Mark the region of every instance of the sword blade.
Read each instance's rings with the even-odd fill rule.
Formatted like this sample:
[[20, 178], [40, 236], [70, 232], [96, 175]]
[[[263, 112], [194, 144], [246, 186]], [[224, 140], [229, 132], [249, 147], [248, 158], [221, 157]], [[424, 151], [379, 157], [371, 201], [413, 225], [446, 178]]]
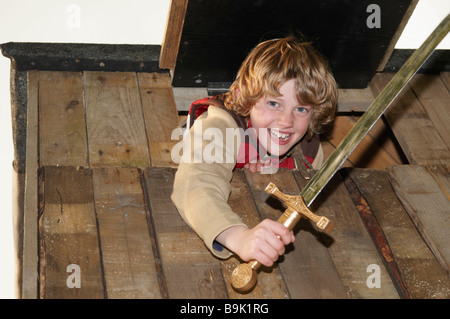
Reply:
[[387, 109], [405, 86], [428, 58], [437, 46], [450, 30], [450, 13], [436, 28], [420, 47], [415, 51], [372, 103], [361, 118], [349, 132], [330, 156], [305, 187], [300, 194], [308, 207], [311, 204], [359, 143], [376, 122]]

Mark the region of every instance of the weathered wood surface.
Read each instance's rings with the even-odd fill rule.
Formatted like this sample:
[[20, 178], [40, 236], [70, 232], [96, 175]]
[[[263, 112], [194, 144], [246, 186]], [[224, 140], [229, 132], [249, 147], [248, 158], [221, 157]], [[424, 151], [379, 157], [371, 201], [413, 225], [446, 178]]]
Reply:
[[[168, 140], [171, 132], [179, 123], [167, 75], [151, 74], [87, 72], [83, 73], [29, 72], [29, 106], [36, 116], [29, 116], [29, 136], [31, 141], [28, 146], [26, 196], [28, 211], [24, 224], [23, 296], [29, 298], [293, 298], [400, 298], [383, 263], [383, 255], [378, 252], [340, 177], [336, 176], [313, 203], [312, 210], [333, 220], [337, 226], [329, 236], [319, 232], [305, 218], [295, 228], [296, 239], [275, 267], [260, 271], [256, 288], [248, 294], [238, 294], [231, 287], [230, 274], [240, 261], [235, 257], [222, 261], [213, 257], [196, 234], [185, 224], [170, 199], [175, 171], [168, 152], [175, 141]], [[364, 169], [353, 171], [350, 175], [375, 215], [385, 235], [406, 289], [412, 298], [449, 298], [447, 246], [442, 244], [448, 236], [449, 222], [443, 213], [448, 205], [450, 187], [448, 165], [421, 166], [420, 186], [410, 182], [420, 176], [405, 170], [416, 166], [397, 166], [384, 171], [386, 167], [400, 164], [404, 160], [395, 155], [378, 158], [373, 167], [381, 166], [382, 171]], [[281, 203], [264, 192], [265, 186], [272, 180], [284, 192], [297, 195], [307, 182], [300, 173], [281, 170], [276, 175], [260, 175], [237, 169], [231, 182], [232, 190], [228, 203], [251, 227], [264, 218], [278, 219], [284, 208]], [[416, 93], [411, 86], [407, 94], [413, 104], [413, 110], [404, 100], [399, 102], [403, 110], [394, 108], [391, 125], [401, 124], [401, 128], [393, 129], [409, 160], [439, 163], [445, 162], [446, 150], [441, 146], [425, 145], [420, 148], [401, 130], [411, 124], [411, 118], [420, 123], [434, 123], [434, 119], [426, 114], [422, 105], [436, 94], [419, 81], [420, 87]], [[368, 134], [364, 151], [351, 160], [358, 163], [368, 163], [360, 160], [378, 144], [378, 135], [386, 136], [386, 128], [381, 123]], [[81, 288], [67, 288], [67, 280], [71, 273], [66, 270], [72, 263], [81, 267]], [[381, 288], [368, 288], [369, 265], [380, 266]], [[392, 155], [395, 144], [383, 143], [377, 151]], [[439, 126], [433, 126], [430, 131], [444, 143]], [[342, 132], [323, 145], [331, 150]], [[448, 85], [450, 76], [442, 72], [440, 85]], [[353, 125], [353, 119], [348, 118], [343, 127], [344, 131]], [[82, 99], [75, 93], [79, 89], [85, 97], [85, 117]], [[40, 208], [39, 237], [36, 233], [38, 208]], [[42, 158], [40, 181], [37, 177], [39, 162]], [[51, 94], [52, 84], [58, 93], [58, 98]], [[83, 124], [85, 128], [85, 140], [81, 137]], [[356, 164], [347, 160], [347, 167]], [[59, 119], [59, 125], [50, 125]], [[405, 145], [399, 136], [405, 136]]]
[[[73, 298], [105, 298], [105, 289], [103, 283], [101, 260], [91, 173], [90, 169], [78, 169], [74, 167], [45, 167], [42, 187], [43, 197], [43, 209], [39, 224], [40, 240], [40, 292], [41, 298], [51, 299], [56, 298], [60, 299]], [[69, 265], [76, 265], [79, 269], [79, 288], [71, 288], [68, 282], [71, 273]], [[76, 277], [72, 283], [76, 283]]]
[[172, 141], [172, 131], [177, 128], [179, 123], [175, 101], [171, 85], [169, 74], [158, 74], [138, 73], [140, 95], [142, 102], [143, 114], [152, 166], [157, 167], [174, 167], [177, 165], [172, 161], [171, 152], [172, 148], [182, 137], [176, 136]]
[[448, 182], [450, 178], [448, 167], [442, 167], [440, 172], [435, 168], [431, 168], [434, 174], [439, 175], [447, 180], [447, 185], [443, 185], [437, 181], [428, 171], [424, 166], [394, 166], [388, 170], [391, 182], [396, 193], [415, 225], [419, 230], [428, 245], [446, 272], [450, 274], [450, 247], [448, 243], [450, 236], [450, 201], [448, 197]]
[[184, 222], [170, 199], [175, 171], [167, 168], [145, 170], [145, 176], [151, 213], [154, 225], [160, 258], [165, 279], [167, 294], [168, 298], [227, 298], [224, 280], [221, 274], [220, 262], [209, 253], [201, 240]]
[[187, 10], [188, 0], [171, 0], [170, 5], [167, 22], [165, 30], [165, 35], [161, 46], [161, 50], [159, 66], [162, 69], [174, 69], [176, 64], [178, 53], [186, 11]]
[[146, 298], [160, 298], [158, 278], [155, 266], [155, 260], [151, 240], [147, 226], [147, 214], [141, 182], [141, 172], [135, 168], [102, 168], [93, 170], [93, 190], [95, 201], [95, 207], [99, 232], [99, 237], [102, 256], [102, 261], [107, 297], [112, 299], [125, 298], [141, 299]]
[[[386, 118], [400, 145], [408, 160], [412, 164], [426, 165], [441, 164], [450, 164], [450, 149], [447, 141], [449, 137], [448, 130], [448, 124], [450, 121], [448, 91], [444, 87], [438, 76], [427, 77], [420, 75], [416, 75], [412, 80], [403, 90], [385, 113]], [[370, 85], [375, 95], [379, 94], [393, 76], [393, 74], [387, 74], [381, 73], [375, 75]], [[440, 87], [439, 93], [431, 89], [436, 85]]]
[[[347, 290], [352, 298], [398, 298], [398, 295], [386, 270], [382, 265], [382, 261], [379, 256], [373, 243], [363, 224], [339, 175], [336, 175], [327, 185], [311, 206], [314, 212], [320, 208], [321, 214], [331, 219], [335, 224], [335, 228], [331, 236], [328, 250], [338, 273]], [[380, 267], [380, 279], [383, 283], [380, 288], [376, 289], [368, 287], [367, 282], [369, 274], [367, 269], [372, 265], [376, 265]]]
[[64, 72], [49, 72], [41, 71], [39, 74], [39, 139], [40, 161], [41, 165], [46, 166], [54, 166], [58, 165], [73, 166], [88, 166], [88, 156], [84, 102], [83, 97], [83, 81], [81, 73]]
[[[198, 236], [184, 223], [170, 199], [175, 169], [169, 168], [148, 168], [144, 171], [136, 168], [106, 168], [44, 167], [40, 186], [42, 214], [40, 221], [40, 293], [42, 298], [254, 298], [386, 298], [390, 299], [399, 297], [381, 259], [383, 254], [378, 252], [354, 206], [340, 177], [336, 176], [313, 204], [313, 211], [330, 218], [337, 224], [335, 229], [329, 236], [317, 231], [308, 220], [302, 219], [295, 229], [296, 241], [289, 246], [275, 268], [263, 269], [259, 275], [257, 288], [244, 296], [233, 291], [230, 284], [230, 273], [240, 261], [234, 257], [228, 260], [220, 260], [212, 256]], [[438, 262], [433, 247], [421, 237], [424, 227], [418, 228], [412, 223], [388, 180], [388, 173], [383, 171], [362, 169], [351, 172], [351, 177], [375, 214], [391, 248], [393, 260], [398, 266], [409, 295], [413, 298], [449, 298], [448, 274]], [[230, 204], [251, 227], [264, 218], [278, 219], [284, 208], [281, 202], [265, 193], [263, 189], [269, 181], [275, 182], [280, 189], [287, 193], [296, 194], [307, 182], [300, 173], [281, 169], [276, 175], [262, 175], [236, 170], [233, 177]], [[79, 265], [81, 270], [81, 288], [68, 288], [66, 281], [70, 275], [66, 269], [71, 264]], [[380, 288], [368, 288], [369, 265], [380, 266]], [[448, 184], [441, 183], [443, 189], [448, 189]], [[441, 172], [434, 172], [442, 178]]]
[[37, 71], [28, 71], [27, 94], [28, 105], [27, 120], [27, 133], [26, 137], [27, 149], [24, 192], [24, 208], [23, 225], [23, 229], [19, 229], [17, 233], [22, 234], [23, 238], [18, 248], [19, 257], [22, 253], [22, 266], [19, 272], [18, 280], [21, 281], [21, 297], [25, 299], [33, 299], [38, 297], [38, 285], [39, 281], [38, 266], [39, 259], [38, 254], [38, 244], [37, 240], [38, 234], [38, 171], [39, 167], [38, 114], [38, 89], [39, 75]]
[[142, 114], [142, 108], [136, 73], [126, 72], [118, 74], [107, 72], [84, 72], [84, 91], [86, 103], [86, 123], [87, 127], [90, 164], [92, 166], [150, 166], [150, 162], [145, 130], [145, 126]]
[[[341, 247], [331, 255], [329, 249], [337, 242], [322, 239], [320, 234], [305, 220], [296, 231], [298, 239], [280, 260], [278, 267], [262, 270], [257, 288], [247, 295], [241, 295], [232, 290], [230, 283], [230, 274], [239, 261], [234, 258], [224, 261], [214, 258], [196, 234], [184, 223], [170, 199], [175, 170], [168, 168], [150, 168], [143, 172], [134, 168], [102, 168], [86, 169], [71, 167], [45, 167], [41, 186], [44, 191], [40, 232], [41, 236], [41, 297], [46, 298], [265, 298], [345, 298], [374, 297], [364, 281], [358, 283], [339, 261], [351, 254], [354, 260], [366, 258], [365, 248], [341, 251]], [[284, 191], [299, 192], [296, 179], [290, 171], [280, 171], [277, 175], [269, 176], [250, 174], [237, 170], [233, 178], [233, 191], [229, 202], [251, 227], [261, 220], [259, 213], [264, 218], [277, 218], [284, 209], [277, 200], [269, 198], [261, 189], [272, 177]], [[82, 275], [81, 289], [68, 288], [66, 281], [69, 275], [65, 269], [72, 263], [80, 266]], [[148, 200], [147, 212], [145, 208], [144, 198]], [[364, 267], [362, 275], [367, 278]]]
[[355, 182], [361, 195], [365, 198], [388, 241], [393, 256], [393, 260], [397, 265], [403, 281], [411, 298], [416, 299], [443, 298], [448, 299], [450, 295], [450, 279], [422, 238], [421, 234], [415, 226], [402, 204], [396, 195], [389, 181], [389, 177], [387, 171], [352, 168], [349, 174], [350, 178]]

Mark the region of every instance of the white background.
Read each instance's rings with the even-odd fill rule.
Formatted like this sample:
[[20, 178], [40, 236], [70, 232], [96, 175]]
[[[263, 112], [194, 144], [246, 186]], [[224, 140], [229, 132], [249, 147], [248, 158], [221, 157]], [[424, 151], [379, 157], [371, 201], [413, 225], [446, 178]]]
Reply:
[[[0, 43], [13, 42], [101, 43], [120, 44], [161, 44], [163, 38], [170, 0], [129, 0], [125, 1], [107, 0], [0, 0]], [[14, 274], [12, 232], [11, 193], [13, 150], [11, 122], [9, 77], [10, 71], [10, 60], [0, 54], [0, 177], [0, 298], [14, 298]], [[402, 36], [397, 43], [397, 48], [417, 48], [438, 24], [450, 11], [450, 0], [420, 0]], [[450, 36], [447, 36], [438, 48], [450, 50]], [[382, 16], [383, 8], [381, 8], [381, 28], [383, 25]]]

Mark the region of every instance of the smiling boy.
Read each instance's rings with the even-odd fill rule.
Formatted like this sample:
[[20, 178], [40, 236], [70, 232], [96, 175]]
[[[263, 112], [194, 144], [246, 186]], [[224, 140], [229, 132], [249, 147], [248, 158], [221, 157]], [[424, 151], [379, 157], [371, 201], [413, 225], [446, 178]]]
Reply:
[[[229, 92], [217, 99], [208, 99], [209, 109], [200, 116], [188, 133], [189, 141], [202, 140], [199, 144], [193, 142], [189, 152], [184, 153], [175, 177], [172, 199], [180, 214], [189, 226], [196, 231], [213, 254], [220, 258], [227, 258], [233, 253], [239, 256], [243, 261], [256, 260], [266, 266], [271, 266], [285, 250], [285, 246], [295, 240], [293, 233], [281, 224], [268, 218], [252, 228], [248, 228], [231, 209], [227, 202], [231, 191], [230, 183], [233, 170], [238, 166], [253, 172], [262, 171], [268, 167], [286, 167], [296, 170], [301, 165], [318, 168], [322, 165], [323, 155], [318, 134], [333, 120], [338, 93], [336, 83], [325, 61], [309, 43], [301, 42], [292, 37], [272, 40], [261, 43], [253, 49], [244, 61]], [[222, 158], [217, 158], [213, 161], [199, 163], [193, 160], [196, 152], [212, 148], [216, 154], [221, 154]], [[227, 139], [225, 132], [241, 128], [239, 141]], [[212, 129], [225, 133], [205, 140], [202, 134]], [[255, 137], [249, 142], [248, 135]]]

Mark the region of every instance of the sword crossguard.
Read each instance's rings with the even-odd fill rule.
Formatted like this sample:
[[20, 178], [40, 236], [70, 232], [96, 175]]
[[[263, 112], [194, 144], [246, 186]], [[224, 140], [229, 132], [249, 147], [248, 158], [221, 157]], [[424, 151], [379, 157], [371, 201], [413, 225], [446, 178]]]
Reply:
[[[327, 234], [330, 234], [334, 228], [334, 223], [327, 218], [323, 216], [319, 216], [310, 211], [304, 202], [303, 198], [299, 195], [288, 195], [281, 192], [275, 184], [271, 182], [266, 188], [265, 191], [270, 194], [278, 198], [283, 201], [288, 208], [287, 211], [294, 211], [309, 219], [313, 221], [317, 227]], [[292, 230], [294, 225], [290, 228], [289, 226], [285, 225], [288, 229]]]
[[[313, 221], [319, 229], [328, 234], [334, 229], [334, 223], [324, 216], [319, 216], [313, 213], [308, 209], [301, 196], [288, 195], [281, 192], [274, 183], [271, 182], [266, 188], [265, 191], [283, 201], [287, 207], [287, 208], [277, 221], [281, 223], [290, 230], [292, 230], [300, 219], [303, 216]], [[251, 290], [255, 285], [257, 281], [257, 271], [261, 265], [258, 261], [254, 260], [241, 264], [235, 268], [231, 276], [231, 284], [235, 290], [241, 293], [245, 293]]]

